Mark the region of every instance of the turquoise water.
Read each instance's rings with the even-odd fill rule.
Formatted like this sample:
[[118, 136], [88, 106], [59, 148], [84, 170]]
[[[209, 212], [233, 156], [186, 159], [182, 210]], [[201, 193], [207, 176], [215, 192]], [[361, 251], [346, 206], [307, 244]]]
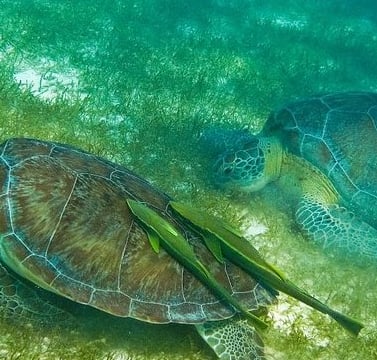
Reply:
[[[250, 235], [257, 234], [253, 240], [267, 258], [278, 265], [295, 281], [333, 306], [364, 321], [367, 326], [357, 341], [327, 319], [284, 297], [271, 311], [271, 329], [264, 335], [270, 359], [376, 359], [377, 294], [374, 268], [363, 269], [334, 261], [306, 242], [282, 204], [272, 204], [261, 195], [231, 199], [211, 186], [208, 176], [208, 159], [196, 143], [200, 134], [206, 126], [222, 124], [235, 128], [246, 127], [255, 132], [259, 130], [271, 109], [293, 99], [321, 92], [355, 90], [377, 91], [377, 6], [371, 1], [284, 1], [202, 1], [180, 2], [167, 0], [123, 1], [0, 1], [0, 118], [1, 140], [13, 136], [28, 136], [70, 143], [130, 167], [170, 194], [227, 218]], [[21, 324], [5, 321], [0, 332], [0, 359], [10, 358], [10, 353], [20, 353], [23, 358], [63, 358], [176, 359], [212, 359], [212, 354], [189, 326], [155, 326], [105, 317], [82, 310], [77, 313], [81, 324], [51, 326], [38, 330], [38, 324], [22, 327], [22, 337], [18, 335]]]

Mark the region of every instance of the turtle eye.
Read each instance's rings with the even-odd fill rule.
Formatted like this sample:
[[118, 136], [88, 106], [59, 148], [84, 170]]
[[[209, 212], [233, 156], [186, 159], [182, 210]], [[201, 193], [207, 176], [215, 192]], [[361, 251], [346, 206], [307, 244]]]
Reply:
[[255, 137], [254, 137], [250, 139], [242, 145], [242, 149], [247, 151], [258, 148], [259, 146], [259, 139]]
[[230, 175], [232, 172], [232, 168], [230, 167], [226, 167], [225, 169], [224, 167], [223, 173], [226, 175]]
[[236, 155], [233, 153], [229, 153], [227, 154], [223, 157], [223, 161], [226, 163], [231, 163], [235, 161], [236, 159]]

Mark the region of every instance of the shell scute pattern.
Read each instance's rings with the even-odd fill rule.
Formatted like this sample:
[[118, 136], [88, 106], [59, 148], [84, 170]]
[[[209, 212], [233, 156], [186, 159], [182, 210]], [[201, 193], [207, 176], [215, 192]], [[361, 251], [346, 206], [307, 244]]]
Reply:
[[0, 176], [3, 185], [0, 197], [0, 227], [2, 239], [15, 262], [31, 273], [46, 288], [80, 303], [88, 304], [117, 316], [129, 316], [145, 321], [161, 323], [174, 322], [195, 323], [232, 317], [236, 310], [222, 303], [203, 285], [162, 249], [158, 255], [153, 251], [143, 228], [134, 221], [126, 202], [127, 197], [143, 201], [160, 213], [165, 219], [182, 230], [200, 258], [226, 288], [249, 309], [255, 309], [272, 301], [270, 293], [239, 268], [219, 264], [195, 235], [190, 232], [180, 220], [172, 217], [166, 209], [170, 198], [127, 169], [95, 156], [68, 146], [28, 139], [12, 139], [2, 144], [0, 160]]

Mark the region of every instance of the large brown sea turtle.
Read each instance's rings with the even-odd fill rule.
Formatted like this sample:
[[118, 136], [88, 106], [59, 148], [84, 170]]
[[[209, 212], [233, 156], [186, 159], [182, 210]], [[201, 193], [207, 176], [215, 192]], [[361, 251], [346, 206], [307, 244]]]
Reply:
[[[356, 335], [361, 328], [361, 324], [329, 308], [291, 283], [280, 272], [263, 260], [254, 248], [227, 224], [176, 202], [127, 169], [83, 151], [61, 144], [29, 139], [9, 139], [0, 146], [0, 259], [11, 275], [27, 280], [47, 291], [120, 317], [131, 317], [145, 322], [194, 324], [203, 338], [212, 348], [220, 359], [264, 359], [263, 346], [255, 327], [264, 327], [263, 321], [253, 314], [273, 301], [279, 289], [329, 315]], [[6, 298], [7, 292], [3, 291], [1, 296]]]
[[325, 248], [351, 257], [355, 260], [360, 255], [362, 259], [377, 259], [377, 94], [365, 92], [346, 92], [317, 96], [291, 103], [272, 113], [265, 124], [261, 133], [255, 136], [243, 131], [219, 131], [208, 136], [216, 145], [219, 155], [214, 167], [215, 179], [218, 184], [229, 188], [251, 192], [258, 191], [269, 183], [275, 182], [284, 190], [286, 202], [296, 204], [296, 219], [307, 234]]

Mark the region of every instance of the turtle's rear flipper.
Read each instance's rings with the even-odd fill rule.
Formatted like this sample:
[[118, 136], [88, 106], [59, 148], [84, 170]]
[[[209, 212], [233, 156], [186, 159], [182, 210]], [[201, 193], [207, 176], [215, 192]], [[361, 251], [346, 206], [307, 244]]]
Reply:
[[265, 359], [263, 347], [263, 343], [257, 331], [251, 326], [247, 320], [236, 316], [236, 317], [227, 320], [207, 322], [202, 324], [196, 325], [197, 330], [201, 336], [214, 351], [220, 360], [227, 360], [231, 359], [244, 360], [261, 360]]
[[309, 196], [305, 196], [302, 200], [296, 213], [296, 217], [298, 222], [306, 233], [317, 243], [327, 250], [339, 255], [351, 257], [356, 261], [358, 257], [363, 264], [366, 259], [375, 260], [377, 257], [377, 230], [361, 220], [348, 210], [336, 204], [326, 204], [320, 201], [316, 201]]
[[[48, 299], [44, 299], [42, 294], [43, 290], [26, 285], [12, 274], [0, 263], [0, 297], [1, 317], [22, 323], [31, 321], [35, 321], [39, 324], [54, 324], [61, 319], [61, 321], [66, 321], [69, 317], [65, 311], [52, 304]], [[45, 297], [49, 297], [47, 293]]]

